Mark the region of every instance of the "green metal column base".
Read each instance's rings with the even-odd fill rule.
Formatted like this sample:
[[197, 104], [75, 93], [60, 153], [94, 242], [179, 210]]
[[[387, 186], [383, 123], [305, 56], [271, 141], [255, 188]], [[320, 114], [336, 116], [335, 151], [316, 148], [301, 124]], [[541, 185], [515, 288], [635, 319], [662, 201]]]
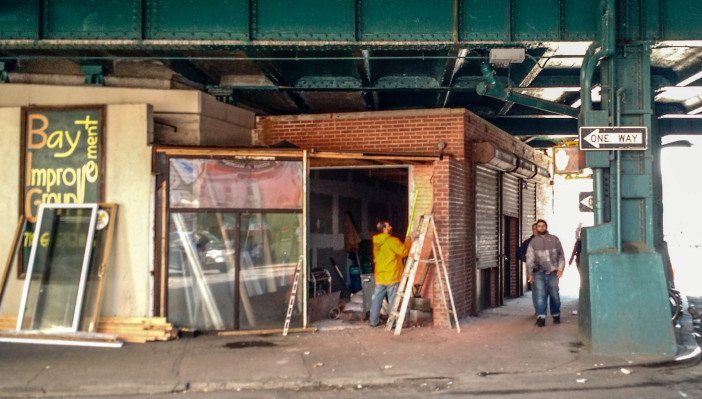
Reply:
[[[595, 353], [604, 354], [642, 354], [674, 356], [678, 350], [672, 323], [662, 256], [656, 252], [618, 253], [611, 251], [589, 252], [583, 251], [579, 308], [579, 324], [580, 340]], [[608, 224], [584, 230], [583, 244], [586, 248], [588, 239], [594, 245], [598, 235], [607, 235]]]

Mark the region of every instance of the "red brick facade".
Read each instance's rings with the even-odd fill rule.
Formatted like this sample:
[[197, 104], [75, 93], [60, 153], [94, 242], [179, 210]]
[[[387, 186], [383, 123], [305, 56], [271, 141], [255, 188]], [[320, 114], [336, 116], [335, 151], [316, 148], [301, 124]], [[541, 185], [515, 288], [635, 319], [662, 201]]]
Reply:
[[[444, 257], [447, 262], [451, 285], [459, 317], [476, 313], [475, 300], [475, 224], [473, 143], [489, 141], [501, 148], [543, 166], [548, 165], [545, 156], [464, 109], [395, 111], [265, 117], [259, 118], [255, 134], [256, 144], [270, 145], [283, 141], [287, 141], [307, 150], [364, 152], [373, 153], [415, 155], [439, 155], [438, 142], [447, 143], [443, 160], [436, 160], [433, 165], [419, 165], [412, 168], [412, 179], [418, 197], [415, 215], [432, 212], [435, 218]], [[446, 310], [442, 308], [438, 282], [434, 278], [433, 289], [434, 319], [437, 324], [446, 324]]]

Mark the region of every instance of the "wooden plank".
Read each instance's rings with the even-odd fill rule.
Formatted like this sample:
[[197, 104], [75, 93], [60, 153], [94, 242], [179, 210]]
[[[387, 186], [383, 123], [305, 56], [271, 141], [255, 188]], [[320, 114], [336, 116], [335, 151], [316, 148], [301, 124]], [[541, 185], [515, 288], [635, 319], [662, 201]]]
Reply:
[[366, 160], [389, 161], [404, 161], [427, 162], [432, 162], [438, 159], [438, 157], [417, 155], [404, 155], [382, 154], [356, 153], [336, 152], [309, 152], [309, 157], [313, 159], [317, 158], [326, 159], [349, 159]]
[[246, 157], [280, 157], [303, 158], [303, 151], [298, 149], [272, 149], [268, 148], [264, 149], [246, 148], [226, 148], [204, 147], [177, 147], [159, 146], [154, 150], [158, 153], [162, 153], [171, 156], [190, 156], [203, 157], [210, 156], [233, 157], [239, 156]]
[[17, 253], [17, 249], [20, 237], [24, 229], [25, 223], [25, 219], [23, 215], [21, 215], [17, 223], [13, 238], [4, 267], [2, 274], [0, 278], [0, 303], [1, 303], [9, 274], [9, 272], [13, 263]]
[[166, 315], [166, 302], [167, 272], [168, 265], [166, 264], [167, 244], [167, 232], [168, 228], [167, 211], [167, 192], [166, 181], [164, 180], [161, 186], [161, 221], [160, 266], [159, 276], [160, 278], [159, 287], [160, 291], [159, 302], [159, 315]]
[[118, 206], [116, 204], [108, 203], [100, 204], [99, 208], [104, 208], [108, 211], [109, 219], [107, 229], [108, 229], [106, 238], [102, 252], [102, 258], [98, 267], [98, 277], [97, 290], [95, 298], [96, 303], [94, 305], [90, 323], [88, 329], [89, 332], [94, 332], [97, 326], [102, 304], [102, 299], [104, 288], [106, 272], [107, 267], [110, 257], [113, 238], [117, 215]]

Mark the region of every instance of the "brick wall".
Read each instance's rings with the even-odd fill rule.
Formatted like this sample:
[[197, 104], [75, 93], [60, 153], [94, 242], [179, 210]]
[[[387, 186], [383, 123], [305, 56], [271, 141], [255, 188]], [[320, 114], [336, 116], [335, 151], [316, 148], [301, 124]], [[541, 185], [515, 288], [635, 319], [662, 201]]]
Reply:
[[[260, 117], [253, 138], [257, 145], [270, 145], [286, 140], [301, 148], [323, 151], [343, 151], [400, 154], [438, 155], [438, 142], [447, 142], [444, 159], [431, 165], [417, 165], [412, 168], [412, 187], [418, 194], [414, 224], [420, 214], [432, 212], [435, 216], [440, 241], [446, 263], [459, 317], [477, 313], [475, 298], [475, 205], [474, 180], [475, 172], [473, 150], [476, 142], [488, 141], [505, 150], [546, 167], [549, 158], [463, 108], [426, 110], [394, 111]], [[425, 294], [432, 298], [435, 314], [434, 319], [437, 324], [446, 324], [447, 309], [442, 306], [441, 293], [436, 276], [430, 275], [425, 286]], [[496, 302], [497, 275], [493, 279], [491, 300]]]
[[427, 155], [438, 155], [438, 143], [442, 141], [447, 143], [446, 154], [463, 158], [463, 136], [464, 110], [445, 109], [443, 110], [423, 110], [372, 112], [264, 117], [259, 118], [253, 139], [257, 144], [269, 145], [286, 140], [302, 148], [324, 151], [345, 151]]

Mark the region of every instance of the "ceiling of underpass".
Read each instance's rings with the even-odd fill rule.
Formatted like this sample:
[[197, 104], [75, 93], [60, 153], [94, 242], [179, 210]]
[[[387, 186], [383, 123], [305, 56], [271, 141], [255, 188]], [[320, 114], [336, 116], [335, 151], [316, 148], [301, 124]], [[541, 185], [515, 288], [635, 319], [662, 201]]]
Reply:
[[[81, 7], [79, 2], [57, 0], [32, 3], [11, 1], [0, 10], [0, 78], [12, 82], [32, 81], [26, 75], [50, 75], [43, 82], [81, 84], [87, 73], [104, 76], [104, 84], [138, 86], [150, 79], [173, 88], [195, 87], [228, 102], [267, 115], [432, 108], [467, 108], [514, 135], [556, 137], [576, 134], [576, 119], [480, 95], [475, 88], [483, 79], [480, 67], [494, 47], [514, 47], [526, 49], [525, 61], [495, 68], [498, 81], [516, 92], [578, 109], [580, 101], [580, 69], [585, 52], [599, 30], [598, 2], [574, 0], [495, 0], [489, 7], [480, 0], [456, 0], [427, 7], [423, 0], [349, 0], [294, 2], [275, 0], [187, 0], [185, 6], [173, 0], [118, 0]], [[628, 0], [633, 10], [640, 6], [640, 38], [651, 43], [652, 85], [661, 126], [668, 132], [695, 133], [702, 130], [702, 32], [698, 21], [702, 14], [702, 5], [696, 0]], [[599, 101], [599, 84], [595, 78], [592, 100]]]

